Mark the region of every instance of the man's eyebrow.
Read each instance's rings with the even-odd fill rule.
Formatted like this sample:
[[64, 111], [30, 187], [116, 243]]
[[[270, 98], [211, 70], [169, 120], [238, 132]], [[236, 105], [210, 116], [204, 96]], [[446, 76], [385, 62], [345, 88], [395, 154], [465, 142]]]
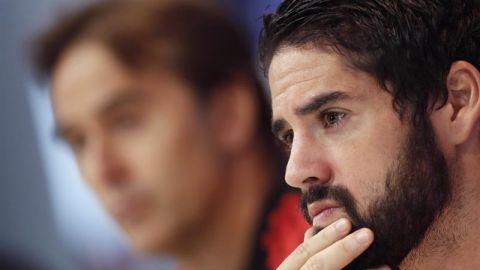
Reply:
[[145, 94], [140, 91], [137, 89], [125, 89], [122, 94], [120, 94], [109, 100], [105, 102], [100, 109], [98, 113], [103, 114], [105, 114], [116, 109], [117, 108], [127, 105], [131, 104], [135, 104], [143, 102], [145, 99]]
[[[139, 93], [137, 89], [125, 89], [118, 92], [124, 92], [105, 102], [105, 104], [101, 107], [97, 113], [102, 114], [107, 114], [117, 108], [127, 105], [131, 104], [140, 103], [146, 99], [144, 94]], [[67, 135], [71, 133], [72, 128], [68, 126], [64, 126], [59, 124], [57, 120], [53, 129], [53, 134], [54, 138], [58, 139], [63, 140], [67, 137]]]
[[295, 109], [296, 114], [300, 115], [304, 115], [309, 114], [318, 110], [322, 107], [328, 104], [336, 101], [343, 100], [351, 98], [350, 96], [343, 92], [338, 91], [335, 91], [331, 92], [318, 95], [312, 98], [309, 103], [300, 107]]
[[271, 128], [272, 133], [277, 137], [278, 137], [278, 133], [282, 130], [283, 130], [286, 125], [286, 121], [283, 119], [278, 119], [273, 121]]

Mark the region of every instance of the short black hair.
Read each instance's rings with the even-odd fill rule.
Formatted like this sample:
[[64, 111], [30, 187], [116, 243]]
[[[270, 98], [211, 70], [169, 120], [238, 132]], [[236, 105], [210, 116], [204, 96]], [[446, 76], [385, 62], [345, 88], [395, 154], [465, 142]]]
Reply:
[[264, 28], [260, 36], [260, 57], [266, 75], [274, 54], [284, 46], [300, 47], [308, 45], [318, 48], [330, 48], [344, 57], [350, 65], [373, 76], [383, 88], [392, 94], [394, 107], [402, 117], [406, 108], [411, 108], [413, 120], [416, 124], [420, 117], [425, 117], [430, 110], [434, 109], [433, 104], [445, 104], [448, 98], [446, 86], [446, 78], [452, 62], [464, 59], [479, 69], [480, 65], [480, 10], [478, 1], [472, 0], [286, 0], [280, 5], [275, 13], [264, 16]]

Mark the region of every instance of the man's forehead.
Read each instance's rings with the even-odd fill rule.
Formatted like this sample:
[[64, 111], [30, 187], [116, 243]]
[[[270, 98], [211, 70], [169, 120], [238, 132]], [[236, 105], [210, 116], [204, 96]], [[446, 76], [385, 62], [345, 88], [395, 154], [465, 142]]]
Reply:
[[385, 97], [386, 93], [373, 76], [363, 71], [357, 70], [345, 63], [345, 59], [336, 53], [323, 51], [316, 49], [288, 47], [278, 52], [272, 60], [269, 80], [271, 92], [273, 121], [280, 119], [291, 113], [297, 114], [304, 111], [316, 111], [309, 108], [319, 108], [325, 105], [341, 102], [345, 105], [355, 106], [368, 100], [375, 102], [381, 100], [391, 103], [391, 96]]
[[294, 47], [290, 46], [281, 48], [273, 57], [269, 70], [269, 80], [272, 99], [283, 92], [292, 87], [302, 84], [309, 84], [313, 81], [322, 79], [322, 77], [327, 77], [339, 73], [349, 71], [343, 63], [341, 57], [334, 53], [315, 48], [305, 47]]

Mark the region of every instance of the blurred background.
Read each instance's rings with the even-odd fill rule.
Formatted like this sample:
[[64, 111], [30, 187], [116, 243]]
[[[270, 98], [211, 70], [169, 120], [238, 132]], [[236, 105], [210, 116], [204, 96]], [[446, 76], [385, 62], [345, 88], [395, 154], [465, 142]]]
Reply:
[[[101, 208], [89, 189], [81, 180], [71, 155], [66, 145], [54, 137], [54, 125], [47, 88], [42, 90], [32, 75], [29, 56], [33, 38], [65, 12], [85, 5], [94, 0], [0, 0], [0, 132], [0, 269], [11, 261], [23, 263], [18, 269], [59, 269], [63, 270], [76, 269], [119, 269], [171, 269], [175, 262], [169, 258], [146, 258], [135, 254], [127, 245], [120, 231]], [[257, 39], [261, 26], [261, 16], [265, 13], [274, 10], [281, 0], [219, 0], [219, 4], [243, 29], [252, 47], [256, 50]]]

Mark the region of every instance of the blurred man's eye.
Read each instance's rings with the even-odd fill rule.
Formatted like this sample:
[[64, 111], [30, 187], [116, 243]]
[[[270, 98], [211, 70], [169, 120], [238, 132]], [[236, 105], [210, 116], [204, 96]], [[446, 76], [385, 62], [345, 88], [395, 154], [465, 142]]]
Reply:
[[119, 131], [126, 131], [137, 128], [140, 125], [141, 121], [141, 117], [139, 113], [137, 112], [123, 112], [116, 115], [110, 119], [110, 125], [112, 129]]
[[87, 141], [84, 135], [71, 135], [67, 137], [65, 137], [65, 140], [69, 145], [75, 153], [79, 153], [85, 148]]
[[138, 121], [136, 117], [130, 114], [125, 114], [127, 115], [122, 115], [116, 119], [116, 126], [122, 128], [128, 128], [132, 127], [136, 125]]

